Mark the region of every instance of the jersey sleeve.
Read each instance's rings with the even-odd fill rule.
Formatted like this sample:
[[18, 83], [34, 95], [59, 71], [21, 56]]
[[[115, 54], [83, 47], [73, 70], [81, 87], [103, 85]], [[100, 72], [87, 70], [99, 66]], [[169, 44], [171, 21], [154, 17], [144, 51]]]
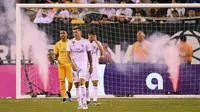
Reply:
[[58, 54], [59, 53], [58, 44], [56, 43], [54, 47], [54, 54]]
[[67, 43], [66, 50], [67, 51], [71, 51], [71, 45], [72, 43], [70, 39]]
[[89, 41], [87, 39], [86, 41], [87, 45], [86, 46], [86, 51], [91, 51], [91, 45]]

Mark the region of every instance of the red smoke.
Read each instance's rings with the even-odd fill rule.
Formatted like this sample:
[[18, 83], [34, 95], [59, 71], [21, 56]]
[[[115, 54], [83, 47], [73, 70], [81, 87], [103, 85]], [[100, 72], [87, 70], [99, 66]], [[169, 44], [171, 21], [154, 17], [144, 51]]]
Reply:
[[174, 73], [176, 72], [173, 73], [170, 73], [170, 77], [169, 77], [172, 83], [173, 89], [174, 92], [178, 92], [177, 91], [178, 84], [179, 76], [179, 67], [177, 71], [178, 71], [178, 72]]

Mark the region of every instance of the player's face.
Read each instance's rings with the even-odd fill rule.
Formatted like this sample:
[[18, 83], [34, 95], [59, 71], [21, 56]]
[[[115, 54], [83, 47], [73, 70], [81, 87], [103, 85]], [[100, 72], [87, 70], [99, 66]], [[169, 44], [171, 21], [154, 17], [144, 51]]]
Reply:
[[67, 38], [67, 32], [65, 31], [60, 31], [60, 38], [62, 39]]
[[73, 35], [76, 37], [80, 37], [81, 35], [81, 31], [78, 29], [74, 29], [73, 31]]
[[88, 40], [91, 41], [92, 41], [93, 37], [93, 35], [92, 34], [88, 34]]
[[142, 41], [144, 40], [144, 33], [142, 32], [138, 32], [137, 35], [137, 41], [141, 42]]

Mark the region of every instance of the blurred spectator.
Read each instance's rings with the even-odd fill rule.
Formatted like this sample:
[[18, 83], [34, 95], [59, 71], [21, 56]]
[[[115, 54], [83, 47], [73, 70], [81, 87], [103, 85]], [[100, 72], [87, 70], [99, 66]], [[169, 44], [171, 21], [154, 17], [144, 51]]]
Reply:
[[139, 15], [143, 17], [146, 17], [146, 13], [143, 9], [139, 8], [135, 8], [133, 12], [133, 16]]
[[[115, 18], [116, 10], [113, 8], [102, 8], [104, 9], [100, 9], [99, 12], [102, 14], [108, 15], [107, 16], [109, 20], [114, 20]], [[110, 4], [110, 1], [105, 2], [108, 4]]]
[[118, 22], [121, 23], [128, 23], [128, 19], [127, 21], [125, 14], [123, 13], [119, 16], [118, 17]]
[[[125, 19], [127, 19], [132, 16], [133, 12], [132, 9], [128, 8], [120, 8], [122, 9], [118, 9], [116, 13], [116, 16], [120, 16], [120, 14], [124, 14], [127, 18]], [[122, 1], [121, 0], [120, 4], [126, 4], [126, 2]]]
[[[67, 0], [57, 0], [59, 1], [55, 3], [57, 4], [71, 4], [71, 2]], [[54, 12], [57, 12], [59, 9], [60, 8], [53, 8]], [[69, 8], [68, 10], [70, 10]], [[62, 10], [62, 9], [61, 8], [61, 10]]]
[[54, 17], [54, 13], [53, 10], [49, 9], [39, 9], [39, 11], [38, 11], [34, 21], [34, 23], [51, 23], [52, 22]]
[[179, 14], [177, 10], [174, 10], [170, 13], [172, 13], [172, 17], [175, 18], [175, 19], [166, 20], [168, 21], [165, 23], [182, 23], [182, 21], [181, 20], [177, 20], [176, 18], [179, 17]]
[[131, 0], [131, 3], [137, 3], [135, 4], [140, 3], [152, 3], [152, 1], [150, 0]]
[[86, 22], [84, 20], [80, 19], [79, 12], [75, 11], [76, 12], [72, 12], [72, 17], [71, 24], [84, 24]]
[[[185, 14], [185, 8], [169, 8], [167, 11], [167, 17], [173, 17], [172, 11], [177, 10], [175, 11], [179, 11], [178, 12], [179, 17], [183, 17]], [[178, 3], [174, 0], [172, 0], [172, 3]]]
[[134, 43], [132, 47], [133, 61], [137, 63], [147, 63], [151, 61], [150, 59], [149, 52], [151, 48], [151, 43], [145, 40], [145, 36], [144, 32], [140, 31], [137, 33], [137, 42]]
[[103, 14], [101, 14], [99, 18], [100, 19], [95, 19], [90, 22], [93, 24], [106, 24], [112, 22], [108, 19], [107, 15]]
[[58, 13], [55, 17], [55, 21], [63, 21], [63, 23], [66, 23], [64, 24], [69, 23], [70, 19], [70, 14], [68, 10], [64, 9], [60, 10], [56, 13]]
[[194, 17], [196, 16], [196, 11], [193, 9], [191, 9], [187, 11], [186, 14], [187, 17], [192, 17], [189, 19], [185, 20], [184, 19], [184, 23], [190, 24], [194, 24], [198, 22], [200, 20], [198, 19], [197, 19], [191, 18]]
[[130, 23], [139, 24], [144, 23], [148, 23], [145, 18], [143, 18], [140, 14], [139, 12], [138, 14], [134, 15], [136, 16], [132, 18], [130, 22]]
[[104, 0], [88, 0], [88, 3], [93, 4], [105, 3], [104, 2]]
[[[162, 8], [150, 8], [152, 9], [148, 9], [147, 15], [150, 17], [165, 17], [166, 15], [166, 9]], [[154, 2], [152, 3], [159, 3], [156, 1]]]
[[134, 3], [140, 3], [140, 0], [130, 0]]
[[[152, 17], [166, 17], [166, 9], [164, 8], [150, 8], [149, 10], [148, 8], [147, 15], [147, 16]], [[153, 3], [157, 4], [159, 2], [155, 1]]]
[[175, 11], [177, 11], [179, 16], [179, 17], [183, 17], [185, 14], [185, 8], [171, 8], [167, 10], [167, 17], [171, 17], [172, 19], [173, 15], [172, 12]]
[[186, 14], [187, 14], [187, 17], [195, 17], [196, 15], [196, 11], [193, 9], [189, 9], [191, 10], [188, 10]]

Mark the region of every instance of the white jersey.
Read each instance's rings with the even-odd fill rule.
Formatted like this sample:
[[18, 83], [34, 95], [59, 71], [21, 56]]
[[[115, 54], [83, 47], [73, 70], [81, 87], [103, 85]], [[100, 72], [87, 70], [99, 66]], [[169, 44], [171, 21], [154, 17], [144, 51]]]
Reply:
[[[98, 54], [99, 50], [98, 46], [94, 40], [91, 44], [91, 50], [92, 58], [93, 68], [96, 68], [97, 67], [99, 63], [98, 58], [99, 58]], [[98, 42], [101, 44], [99, 41]]]
[[71, 51], [72, 55], [72, 59], [73, 61], [78, 67], [83, 68], [81, 67], [86, 67], [88, 62], [88, 57], [87, 52], [90, 51], [91, 51], [91, 46], [90, 42], [86, 39], [76, 40], [75, 38], [71, 40], [70, 40], [67, 45], [67, 51]]

